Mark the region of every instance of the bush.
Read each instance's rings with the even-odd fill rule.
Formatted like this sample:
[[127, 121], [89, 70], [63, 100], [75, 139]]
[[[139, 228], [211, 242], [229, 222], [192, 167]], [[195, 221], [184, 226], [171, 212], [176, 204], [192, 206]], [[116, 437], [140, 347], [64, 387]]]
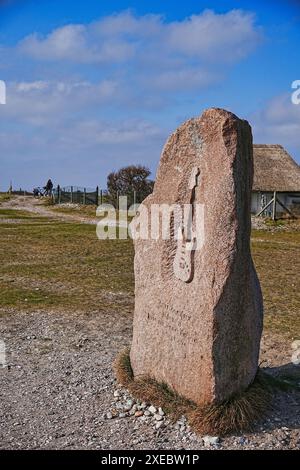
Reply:
[[109, 200], [116, 208], [118, 196], [128, 196], [128, 207], [134, 203], [134, 192], [136, 192], [136, 202], [141, 203], [148, 195], [152, 193], [154, 182], [148, 178], [151, 173], [149, 169], [140, 165], [136, 166], [132, 165], [127, 167], [122, 168], [116, 172], [113, 172], [108, 175], [107, 182], [107, 187], [109, 195]]

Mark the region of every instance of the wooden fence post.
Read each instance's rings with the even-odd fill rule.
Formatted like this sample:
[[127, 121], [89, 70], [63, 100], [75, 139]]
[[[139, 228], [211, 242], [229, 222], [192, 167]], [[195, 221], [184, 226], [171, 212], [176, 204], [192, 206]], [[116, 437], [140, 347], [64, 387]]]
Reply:
[[57, 188], [57, 194], [58, 204], [61, 204], [61, 192], [60, 185], [58, 185]]
[[99, 188], [97, 185], [96, 190], [96, 196], [95, 201], [97, 208], [99, 204]]
[[85, 206], [86, 202], [86, 188], [84, 188], [83, 197], [83, 203]]
[[275, 222], [276, 218], [276, 207], [277, 199], [277, 195], [276, 191], [274, 191], [273, 204], [272, 218]]
[[71, 186], [71, 187], [70, 202], [73, 203], [73, 186]]

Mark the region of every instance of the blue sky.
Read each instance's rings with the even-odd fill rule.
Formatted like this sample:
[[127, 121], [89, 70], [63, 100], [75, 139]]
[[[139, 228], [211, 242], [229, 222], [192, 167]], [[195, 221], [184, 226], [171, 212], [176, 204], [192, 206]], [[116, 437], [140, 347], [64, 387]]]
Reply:
[[7, 105], [0, 105], [0, 134], [1, 156], [0, 190], [7, 189], [11, 179], [16, 187], [30, 187], [43, 184], [48, 177], [63, 185], [100, 186], [105, 187], [107, 174], [112, 170], [133, 163], [144, 163], [155, 173], [163, 145], [170, 133], [186, 119], [201, 114], [204, 109], [212, 106], [223, 107], [248, 120], [252, 126], [255, 141], [262, 143], [281, 143], [300, 163], [300, 107], [291, 103], [291, 83], [299, 78], [300, 7], [297, 1], [189, 1], [181, 2], [135, 1], [57, 0], [0, 1], [0, 78], [7, 84]]

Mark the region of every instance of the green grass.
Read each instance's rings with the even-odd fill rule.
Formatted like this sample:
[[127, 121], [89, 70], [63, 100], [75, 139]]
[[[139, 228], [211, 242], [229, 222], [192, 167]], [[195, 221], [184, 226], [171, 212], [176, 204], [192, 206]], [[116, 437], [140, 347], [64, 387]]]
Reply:
[[[97, 219], [101, 220], [102, 218], [107, 216], [107, 214], [101, 217], [97, 217], [96, 212], [97, 207], [94, 205], [79, 205], [67, 206], [55, 205], [51, 207], [51, 209], [54, 214], [62, 214], [78, 216], [83, 217], [81, 218], [93, 219], [97, 218]], [[132, 216], [128, 216], [128, 222], [132, 221]], [[119, 211], [117, 209], [116, 212], [116, 218], [118, 218]]]
[[0, 280], [0, 307], [15, 307], [26, 308], [29, 306], [52, 306], [60, 304], [65, 302], [65, 299], [60, 296], [56, 294], [52, 294], [46, 291], [39, 291], [22, 288], [7, 283]]
[[285, 218], [274, 220], [270, 218], [268, 218], [264, 220], [266, 226], [271, 229], [274, 228], [282, 228], [291, 229], [293, 230], [295, 228], [299, 230], [300, 226], [299, 223], [299, 219], [291, 218]]
[[[30, 217], [26, 215], [26, 220], [18, 224], [10, 223], [1, 223], [2, 236], [0, 240], [0, 287], [2, 294], [0, 298], [0, 306], [14, 306], [25, 305], [23, 300], [27, 297], [26, 308], [58, 304], [70, 309], [87, 310], [93, 308], [101, 309], [120, 308], [124, 311], [132, 311], [133, 283], [133, 248], [131, 240], [99, 240], [96, 236], [96, 226], [92, 225], [51, 221], [45, 218], [43, 222], [37, 221], [34, 216]], [[42, 286], [42, 291], [36, 292], [34, 288]], [[13, 218], [7, 214], [6, 218]]]
[[57, 213], [81, 216], [91, 218], [95, 218], [96, 216], [96, 212], [97, 206], [95, 205], [75, 205], [71, 207], [67, 206], [55, 205], [51, 207], [51, 209], [54, 213]]
[[11, 196], [9, 194], [5, 193], [0, 193], [0, 205], [3, 202], [10, 200]]
[[20, 220], [26, 219], [25, 220], [27, 219], [34, 222], [42, 220], [46, 221], [48, 220], [47, 218], [36, 215], [28, 211], [24, 211], [15, 209], [4, 209], [0, 207], [0, 223], [2, 218], [3, 219]]
[[300, 325], [300, 278], [299, 274], [300, 270], [300, 232], [276, 232], [254, 231], [252, 235], [252, 250], [254, 259], [263, 290], [265, 313], [265, 328], [287, 336], [292, 339], [299, 337]]

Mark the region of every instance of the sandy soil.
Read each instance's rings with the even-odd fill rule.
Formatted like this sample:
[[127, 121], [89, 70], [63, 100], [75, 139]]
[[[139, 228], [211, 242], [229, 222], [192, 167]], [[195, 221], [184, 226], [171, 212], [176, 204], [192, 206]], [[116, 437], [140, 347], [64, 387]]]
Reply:
[[[36, 198], [29, 196], [20, 197], [16, 197], [2, 203], [1, 206], [4, 209], [12, 209], [30, 212], [39, 216], [46, 217], [57, 220], [62, 220], [71, 222], [75, 222], [91, 224], [96, 224], [100, 221], [96, 217], [92, 218], [84, 217], [78, 214], [69, 214], [54, 212], [51, 208], [51, 206], [48, 207], [44, 205], [44, 199]], [[96, 213], [96, 207], [95, 210]]]

